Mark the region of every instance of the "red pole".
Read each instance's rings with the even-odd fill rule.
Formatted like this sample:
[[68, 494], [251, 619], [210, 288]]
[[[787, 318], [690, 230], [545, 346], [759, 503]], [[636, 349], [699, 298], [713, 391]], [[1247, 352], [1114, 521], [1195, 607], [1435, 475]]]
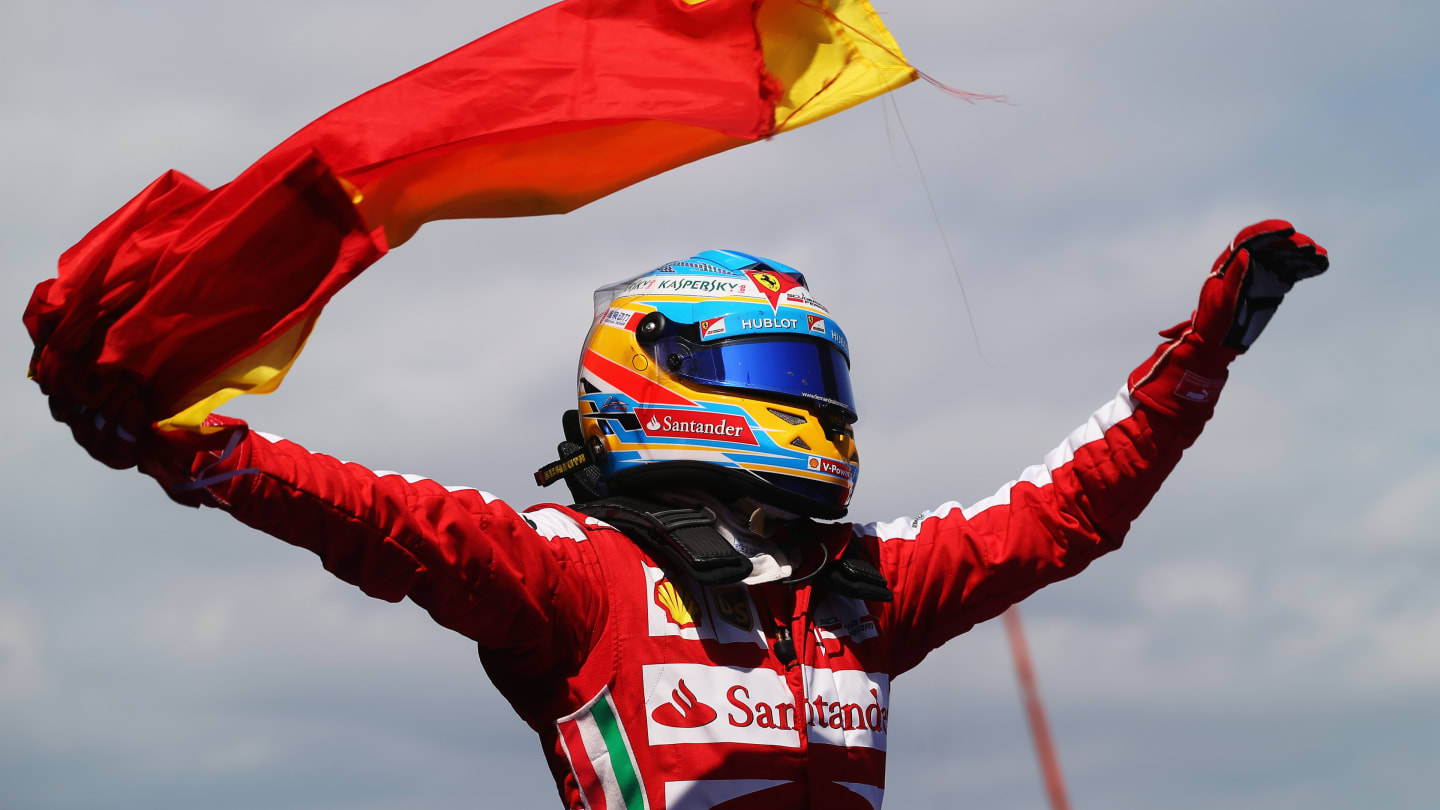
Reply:
[[1069, 805], [1057, 756], [1055, 752], [1042, 704], [1021, 622], [1018, 606], [1011, 606], [1003, 615], [1004, 623], [1037, 756], [1052, 810], [1069, 810]]

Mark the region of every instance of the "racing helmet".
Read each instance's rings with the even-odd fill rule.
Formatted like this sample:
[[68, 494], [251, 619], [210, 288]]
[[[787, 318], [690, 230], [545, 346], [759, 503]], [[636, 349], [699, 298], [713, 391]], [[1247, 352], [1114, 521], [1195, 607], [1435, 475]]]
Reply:
[[735, 251], [711, 250], [596, 290], [593, 321], [579, 365], [578, 431], [610, 494], [638, 494], [660, 488], [697, 487], [724, 494], [745, 495], [803, 516], [832, 519], [845, 515], [859, 473], [852, 427], [858, 417], [850, 382], [847, 338], [826, 309], [810, 295], [804, 276], [785, 264]]

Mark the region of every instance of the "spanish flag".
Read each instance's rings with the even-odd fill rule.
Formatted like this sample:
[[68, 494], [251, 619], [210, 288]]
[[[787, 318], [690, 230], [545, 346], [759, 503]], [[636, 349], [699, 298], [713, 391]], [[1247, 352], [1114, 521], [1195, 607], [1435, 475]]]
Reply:
[[235, 395], [273, 392], [298, 354], [324, 305], [341, 287], [432, 219], [560, 214], [671, 168], [818, 120], [914, 80], [916, 75], [866, 0], [565, 0], [489, 34], [335, 108], [277, 146], [230, 183], [211, 190], [172, 169], [60, 256], [58, 276], [38, 284], [23, 317], [35, 346], [29, 374], [43, 387], [78, 363], [132, 378], [153, 394], [160, 427], [199, 430], [207, 414]]

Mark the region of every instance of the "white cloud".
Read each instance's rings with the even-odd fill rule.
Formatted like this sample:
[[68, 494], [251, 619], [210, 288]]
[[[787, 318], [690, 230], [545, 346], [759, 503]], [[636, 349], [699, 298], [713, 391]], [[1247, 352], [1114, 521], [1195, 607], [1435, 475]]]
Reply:
[[1251, 588], [1247, 575], [1236, 566], [1208, 560], [1188, 560], [1178, 559], [1143, 571], [1138, 586], [1138, 599], [1143, 608], [1160, 615], [1175, 612], [1193, 611], [1207, 620], [1233, 620], [1251, 610]]
[[1436, 539], [1440, 536], [1440, 462], [1426, 466], [1413, 467], [1406, 465], [1395, 468], [1383, 485], [1383, 489], [1369, 500], [1360, 500], [1339, 523], [1339, 532], [1346, 544], [1361, 549], [1395, 549], [1423, 552], [1434, 548]]
[[44, 679], [41, 657], [30, 624], [12, 607], [0, 603], [0, 699], [7, 703], [26, 700], [41, 689]]

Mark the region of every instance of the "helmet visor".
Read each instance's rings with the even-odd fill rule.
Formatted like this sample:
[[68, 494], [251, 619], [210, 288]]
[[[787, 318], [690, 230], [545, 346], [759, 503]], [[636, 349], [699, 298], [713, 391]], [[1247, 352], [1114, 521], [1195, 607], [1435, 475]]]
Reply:
[[766, 335], [704, 344], [697, 344], [676, 336], [660, 339], [654, 346], [655, 360], [664, 367], [686, 380], [712, 387], [766, 393], [813, 407], [838, 409], [844, 412], [847, 424], [858, 418], [850, 381], [848, 360], [836, 346], [828, 342], [802, 336]]

